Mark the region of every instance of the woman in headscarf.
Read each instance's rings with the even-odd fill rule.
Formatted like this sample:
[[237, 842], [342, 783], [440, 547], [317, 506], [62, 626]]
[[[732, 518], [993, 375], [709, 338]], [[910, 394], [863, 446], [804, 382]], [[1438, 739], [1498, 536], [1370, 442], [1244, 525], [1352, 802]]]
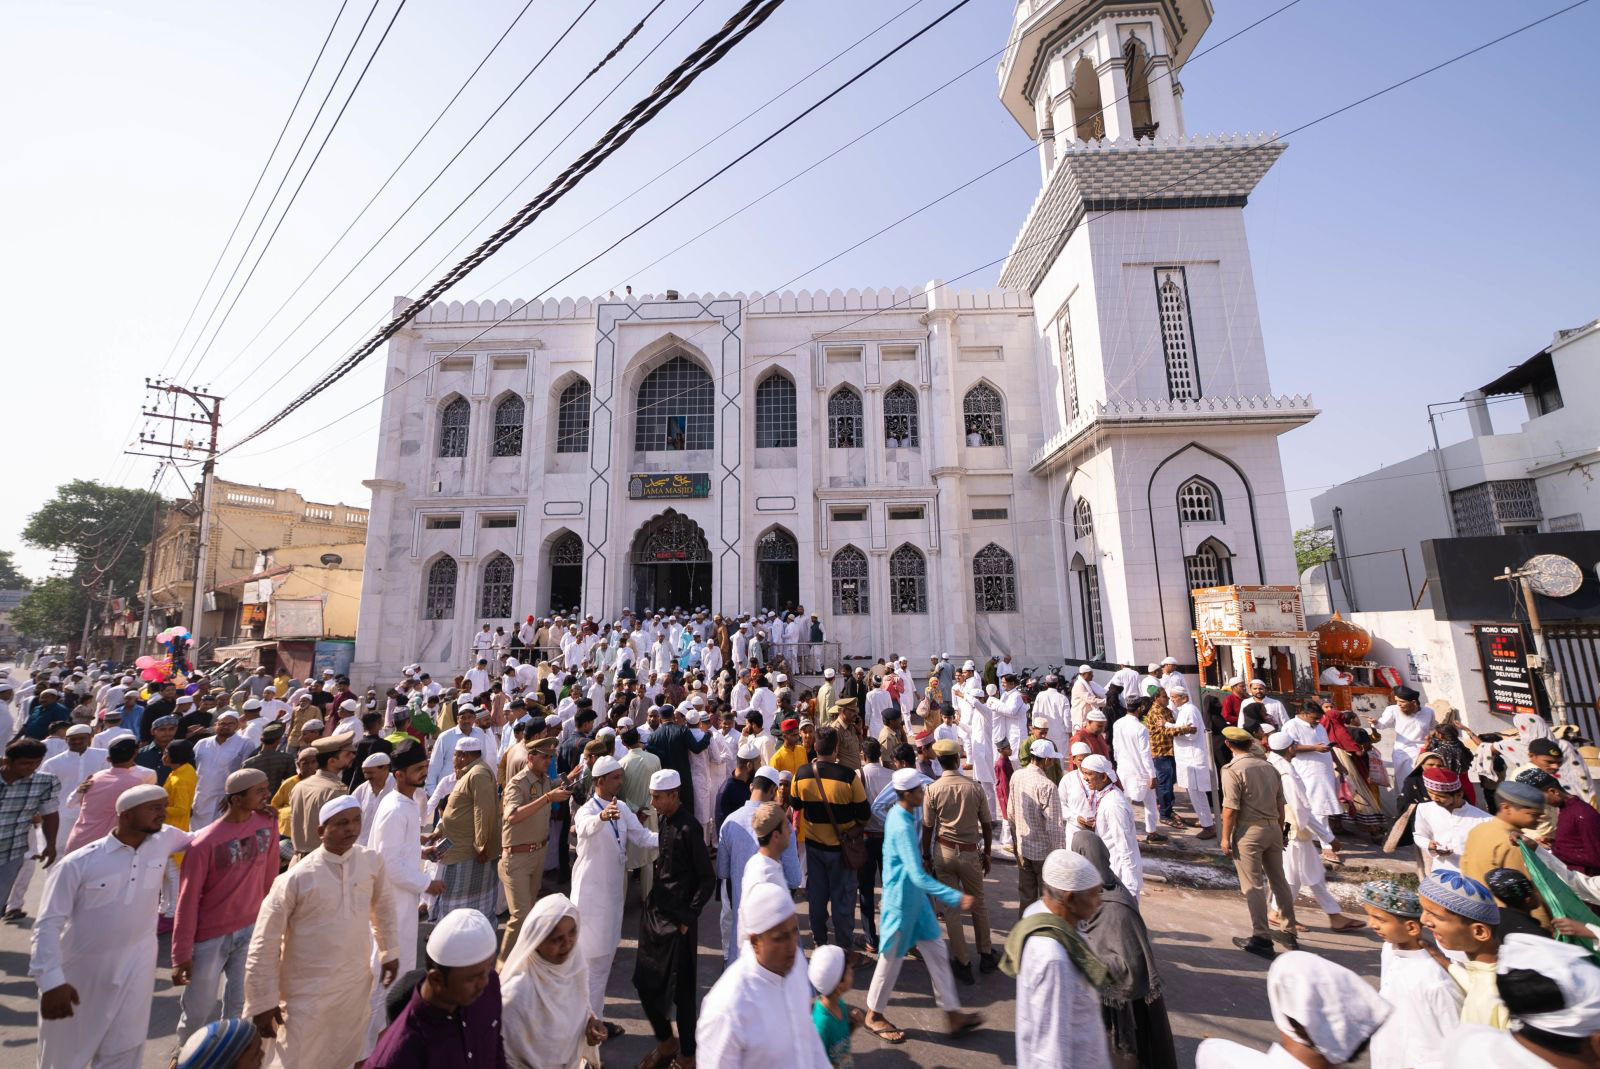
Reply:
[[[1462, 778], [1465, 797], [1469, 804], [1477, 804], [1476, 790], [1471, 776], [1474, 754], [1461, 739], [1463, 727], [1454, 720], [1454, 710], [1449, 710], [1444, 719], [1437, 723], [1425, 742], [1423, 753], [1437, 755], [1442, 765]], [[1476, 744], [1477, 738], [1468, 731], [1469, 735]]]
[[516, 944], [501, 969], [503, 1010], [502, 1034], [507, 1060], [512, 1069], [574, 1069], [585, 1058], [598, 1065], [595, 1045], [606, 1037], [606, 1028], [590, 1014], [586, 960], [577, 951], [578, 908], [564, 895], [553, 894], [539, 900], [520, 932]]
[[1133, 898], [1111, 869], [1109, 853], [1099, 835], [1087, 830], [1075, 832], [1070, 849], [1091, 861], [1101, 878], [1103, 891], [1099, 910], [1079, 928], [1092, 953], [1109, 968], [1115, 980], [1101, 991], [1103, 1017], [1114, 1060], [1134, 1059], [1143, 1069], [1175, 1069], [1178, 1063], [1154, 951], [1144, 923]]
[[1321, 724], [1328, 736], [1332, 748], [1331, 752], [1341, 774], [1346, 812], [1346, 830], [1362, 830], [1375, 839], [1382, 835], [1388, 821], [1369, 778], [1368, 743], [1364, 734], [1346, 721], [1347, 714], [1330, 706], [1325, 709]]

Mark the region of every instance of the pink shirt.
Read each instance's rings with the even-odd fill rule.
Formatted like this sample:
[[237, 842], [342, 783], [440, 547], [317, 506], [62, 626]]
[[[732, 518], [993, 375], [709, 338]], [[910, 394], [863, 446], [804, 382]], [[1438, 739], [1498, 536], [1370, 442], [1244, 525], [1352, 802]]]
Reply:
[[241, 824], [219, 819], [194, 836], [182, 860], [172, 939], [173, 966], [192, 960], [194, 945], [252, 925], [279, 869], [278, 821], [272, 816], [254, 813]]
[[154, 770], [136, 765], [124, 768], [106, 768], [95, 773], [86, 781], [89, 785], [87, 793], [80, 795], [81, 809], [69, 833], [64, 854], [102, 838], [113, 830], [116, 824], [116, 801], [122, 792], [132, 787], [157, 782]]

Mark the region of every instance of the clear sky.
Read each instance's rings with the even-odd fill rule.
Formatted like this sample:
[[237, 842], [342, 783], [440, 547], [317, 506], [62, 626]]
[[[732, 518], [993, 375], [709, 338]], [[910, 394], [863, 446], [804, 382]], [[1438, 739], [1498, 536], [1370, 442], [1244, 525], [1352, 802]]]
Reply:
[[[344, 276], [580, 10], [579, 0], [539, 0], [326, 264], [311, 270], [526, 2], [408, 0], [282, 227], [220, 332], [190, 346], [217, 293], [215, 283], [173, 356], [185, 319], [338, 9], [334, 0], [239, 3], [10, 0], [0, 41], [0, 89], [11, 106], [0, 180], [6, 253], [0, 263], [9, 308], [4, 421], [11, 459], [0, 547], [23, 549], [16, 530], [57, 484], [80, 476], [148, 486], [154, 462], [121, 458], [149, 375], [186, 366], [186, 380], [224, 393], [225, 445], [256, 425], [373, 331], [396, 295], [420, 292], [440, 261], [526, 200], [738, 5], [732, 0], [665, 0], [627, 50], [578, 94], [413, 256], [410, 251], [651, 5], [645, 0], [601, 0], [412, 211], [341, 286]], [[1282, 440], [1295, 523], [1309, 520], [1308, 498], [1327, 484], [1418, 452], [1429, 444], [1424, 404], [1452, 399], [1539, 350], [1556, 330], [1600, 316], [1593, 252], [1600, 234], [1591, 42], [1600, 29], [1596, 3], [1296, 136], [1246, 210], [1274, 389], [1313, 394], [1323, 415]], [[959, 276], [1005, 254], [1038, 188], [1038, 164], [1031, 154], [795, 283], [792, 278], [1025, 147], [1026, 138], [996, 100], [994, 66], [1010, 25], [1010, 3], [979, 0], [662, 220], [561, 285], [553, 295], [599, 294], [628, 282], [639, 292], [897, 286]], [[948, 6], [948, 0], [805, 0], [788, 4], [561, 204], [450, 295], [531, 297]], [[1307, 0], [1190, 65], [1181, 75], [1188, 132], [1285, 131], [1563, 4]], [[224, 459], [225, 478], [297, 489], [309, 498], [365, 504], [376, 442], [381, 353], [281, 426]], [[245, 226], [249, 233], [372, 2], [351, 0]], [[399, 0], [382, 0], [242, 271], [243, 278]], [[968, 75], [710, 234], [649, 265], [723, 216], [970, 67]], [[863, 43], [661, 179], [641, 184], [882, 23]], [[1202, 49], [1275, 9], [1283, 0], [1220, 0]], [[684, 23], [563, 146], [555, 143], [687, 13]], [[24, 570], [42, 576], [49, 556], [21, 551]], [[987, 268], [959, 285], [992, 285], [999, 268]], [[619, 201], [619, 207], [563, 244], [555, 243]], [[1514, 406], [1498, 406], [1501, 429], [1515, 428]]]

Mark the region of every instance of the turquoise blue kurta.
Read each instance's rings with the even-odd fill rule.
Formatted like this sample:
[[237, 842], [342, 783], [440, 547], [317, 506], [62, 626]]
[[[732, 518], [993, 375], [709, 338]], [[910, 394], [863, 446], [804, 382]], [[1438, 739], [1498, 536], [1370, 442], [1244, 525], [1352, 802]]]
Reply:
[[928, 896], [936, 898], [948, 906], [959, 905], [962, 893], [932, 877], [921, 866], [918, 820], [902, 806], [897, 805], [886, 816], [885, 827], [879, 943], [882, 953], [892, 956], [905, 956], [916, 942], [940, 939], [941, 929]]

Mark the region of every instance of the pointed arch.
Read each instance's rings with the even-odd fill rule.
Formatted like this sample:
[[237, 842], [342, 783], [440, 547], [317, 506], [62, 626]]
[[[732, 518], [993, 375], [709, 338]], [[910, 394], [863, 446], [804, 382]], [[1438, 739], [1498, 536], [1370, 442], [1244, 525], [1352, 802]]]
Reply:
[[799, 603], [799, 549], [797, 539], [787, 528], [775, 524], [762, 533], [755, 541], [756, 570], [756, 604], [759, 608], [783, 610]]
[[503, 553], [495, 553], [485, 560], [480, 579], [478, 616], [485, 619], [509, 619], [513, 613], [515, 570], [514, 562]]
[[554, 423], [556, 430], [555, 453], [588, 453], [590, 446], [590, 435], [592, 390], [589, 381], [580, 375], [572, 374], [555, 384], [560, 388], [554, 398], [555, 416]]
[[1075, 538], [1085, 538], [1092, 537], [1094, 533], [1094, 527], [1092, 507], [1087, 498], [1080, 496], [1075, 501], [1073, 509], [1073, 530]]
[[919, 404], [916, 392], [904, 382], [897, 382], [883, 395], [883, 408], [885, 443], [889, 448], [920, 448], [920, 421]]
[[1078, 588], [1080, 621], [1085, 644], [1084, 660], [1103, 658], [1105, 654], [1104, 629], [1098, 566], [1086, 562], [1082, 554], [1075, 554], [1069, 569], [1076, 575]]
[[1006, 439], [1004, 400], [1000, 390], [987, 380], [980, 380], [968, 389], [963, 397], [963, 426], [968, 446], [1004, 446]]
[[663, 361], [642, 378], [637, 389], [635, 411], [635, 451], [642, 452], [711, 450], [715, 445], [715, 390], [711, 376], [701, 364], [678, 352]]
[[439, 431], [436, 454], [441, 458], [464, 458], [467, 454], [471, 417], [470, 401], [456, 393], [442, 402], [439, 411]]
[[797, 446], [797, 390], [794, 380], [782, 370], [774, 368], [758, 383], [755, 393], [755, 448], [793, 448]]
[[518, 457], [522, 455], [526, 412], [526, 404], [521, 395], [509, 391], [496, 400], [492, 409], [492, 425], [493, 433], [491, 451], [493, 457]]
[[1190, 590], [1229, 585], [1232, 581], [1232, 553], [1225, 544], [1213, 537], [1202, 542], [1193, 553], [1185, 557], [1186, 588]]
[[550, 538], [547, 544], [549, 579], [547, 586], [547, 609], [552, 613], [564, 613], [578, 608], [582, 600], [582, 583], [585, 549], [582, 538], [570, 529], [563, 528]]
[[1014, 559], [1008, 551], [991, 542], [978, 551], [973, 557], [973, 574], [976, 611], [981, 614], [1018, 612], [1017, 581]]
[[456, 594], [459, 568], [455, 559], [447, 555], [440, 555], [428, 564], [423, 571], [423, 604], [422, 615], [424, 620], [445, 620], [454, 618]]
[[851, 615], [868, 615], [870, 610], [869, 588], [869, 568], [867, 556], [851, 543], [839, 548], [831, 560], [831, 574], [834, 614], [838, 616]]
[[1222, 494], [1215, 484], [1202, 476], [1194, 475], [1179, 486], [1176, 497], [1179, 520], [1181, 524], [1224, 522]]
[[862, 396], [850, 385], [841, 385], [829, 396], [827, 404], [828, 412], [829, 448], [861, 448], [864, 443], [864, 424]]
[[926, 560], [920, 549], [906, 542], [894, 550], [889, 559], [889, 604], [891, 615], [921, 615], [927, 613], [927, 575]]
[[1124, 66], [1132, 129], [1134, 138], [1154, 138], [1158, 126], [1152, 119], [1151, 93], [1149, 83], [1150, 62], [1147, 50], [1137, 37], [1132, 37], [1124, 48]]
[[1081, 55], [1073, 69], [1072, 102], [1075, 137], [1081, 141], [1104, 139], [1105, 129], [1099, 80], [1092, 63], [1086, 55]]

